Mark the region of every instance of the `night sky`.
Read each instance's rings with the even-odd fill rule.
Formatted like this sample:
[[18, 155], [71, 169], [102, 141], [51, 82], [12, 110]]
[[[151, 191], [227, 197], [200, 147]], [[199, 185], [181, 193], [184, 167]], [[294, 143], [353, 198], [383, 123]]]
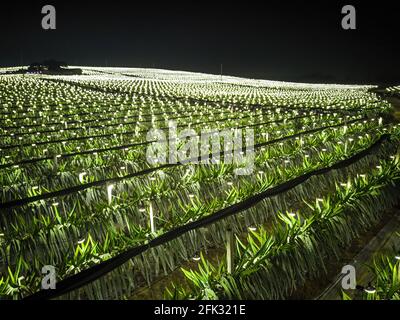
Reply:
[[[1, 30], [0, 65], [9, 66], [25, 64], [50, 58], [61, 60], [73, 65], [151, 67], [212, 73], [219, 73], [222, 62], [224, 74], [277, 80], [355, 83], [400, 82], [400, 44], [399, 8], [391, 1], [378, 1], [368, 6], [352, 2], [329, 1], [329, 5], [311, 1], [293, 1], [283, 3], [279, 1], [264, 1], [257, 5], [246, 2], [183, 2], [179, 3], [167, 2], [135, 1], [123, 2], [117, 1], [93, 2], [55, 1], [1, 4], [2, 17], [0, 21]], [[46, 4], [55, 5], [57, 12], [57, 30], [44, 31], [41, 27], [41, 7]], [[353, 4], [357, 11], [357, 30], [342, 30], [341, 25], [341, 7], [346, 4]]]

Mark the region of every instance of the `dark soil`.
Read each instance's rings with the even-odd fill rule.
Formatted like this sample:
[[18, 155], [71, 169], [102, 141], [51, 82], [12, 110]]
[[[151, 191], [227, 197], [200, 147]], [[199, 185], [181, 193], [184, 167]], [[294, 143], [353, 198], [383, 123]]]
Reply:
[[343, 251], [343, 254], [339, 260], [333, 258], [328, 264], [328, 271], [326, 275], [317, 279], [307, 281], [307, 283], [294, 292], [288, 299], [293, 300], [306, 300], [315, 299], [320, 294], [321, 294], [326, 287], [335, 280], [336, 276], [341, 272], [343, 266], [347, 264], [354, 259], [357, 255], [377, 234], [394, 216], [399, 208], [398, 206], [385, 214], [380, 222], [374, 227], [361, 235], [357, 239], [353, 240], [349, 247]]

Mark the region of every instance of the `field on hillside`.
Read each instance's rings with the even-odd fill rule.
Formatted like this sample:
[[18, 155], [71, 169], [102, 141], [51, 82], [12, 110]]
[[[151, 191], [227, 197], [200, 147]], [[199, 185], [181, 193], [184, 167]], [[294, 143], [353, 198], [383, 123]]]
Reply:
[[[256, 80], [225, 76], [151, 69], [85, 67], [81, 76], [3, 75], [0, 68], [0, 299], [43, 298], [84, 299], [131, 299], [144, 289], [151, 292], [161, 280], [166, 286], [162, 292], [157, 288], [158, 298], [190, 299], [284, 299], [325, 273], [331, 260], [343, 254], [355, 239], [378, 224], [386, 212], [399, 202], [400, 156], [400, 127], [393, 118], [391, 105], [366, 86], [315, 85]], [[187, 139], [198, 148], [200, 132], [247, 132], [241, 143], [233, 145], [235, 154], [246, 156], [251, 128], [254, 134], [250, 146], [255, 153], [250, 162], [237, 163], [227, 161], [227, 149], [218, 144], [225, 152], [217, 161], [211, 161], [209, 150], [202, 150], [193, 157], [205, 160], [199, 163], [149, 161], [148, 154], [156, 138], [149, 138], [149, 131], [154, 128], [166, 133], [167, 143], [172, 141], [170, 125], [175, 122], [177, 131], [190, 130], [194, 138], [177, 140], [176, 150], [187, 156]], [[236, 174], [240, 165], [252, 165], [249, 174]], [[47, 289], [54, 279], [56, 288]]]

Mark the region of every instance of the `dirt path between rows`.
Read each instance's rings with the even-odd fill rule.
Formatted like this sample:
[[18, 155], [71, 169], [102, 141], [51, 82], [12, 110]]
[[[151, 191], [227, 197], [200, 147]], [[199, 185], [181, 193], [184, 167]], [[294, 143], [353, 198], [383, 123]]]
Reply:
[[398, 120], [400, 121], [400, 98], [398, 97], [393, 96], [391, 97], [387, 97], [386, 100], [391, 103], [394, 108], [394, 117]]

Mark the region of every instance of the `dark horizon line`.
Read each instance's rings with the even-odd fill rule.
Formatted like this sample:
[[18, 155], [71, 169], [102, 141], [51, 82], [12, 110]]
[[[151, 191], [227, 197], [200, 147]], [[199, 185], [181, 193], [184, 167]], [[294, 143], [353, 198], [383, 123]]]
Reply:
[[[246, 79], [261, 80], [283, 82], [289, 82], [303, 84], [322, 84], [355, 85], [388, 86], [400, 84], [400, 80], [395, 80], [393, 76], [390, 76], [385, 79], [379, 79], [383, 77], [374, 77], [370, 79], [364, 80], [348, 77], [341, 77], [330, 74], [326, 74], [322, 73], [319, 75], [312, 72], [309, 74], [300, 74], [293, 77], [272, 75], [268, 78], [261, 75], [251, 75], [250, 73], [242, 72], [232, 72], [227, 74], [223, 73], [222, 76], [245, 78]], [[144, 69], [165, 70], [198, 73], [220, 76], [220, 73], [211, 72], [211, 71], [195, 69], [196, 70], [176, 67], [138, 66], [126, 65], [108, 65], [107, 67], [103, 65], [92, 65], [68, 64], [68, 66], [81, 67], [112, 68], [131, 68]], [[29, 65], [1, 65], [0, 68], [28, 67]]]

